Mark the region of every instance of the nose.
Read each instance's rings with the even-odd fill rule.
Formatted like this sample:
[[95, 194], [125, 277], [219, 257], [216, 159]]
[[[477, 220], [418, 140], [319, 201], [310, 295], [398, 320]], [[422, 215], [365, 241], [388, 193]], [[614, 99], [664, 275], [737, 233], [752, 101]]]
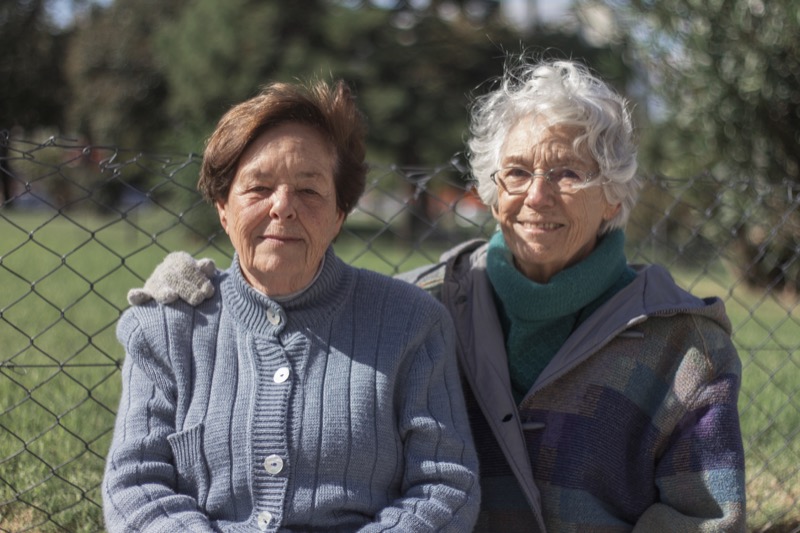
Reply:
[[271, 195], [270, 216], [272, 219], [279, 220], [286, 220], [294, 218], [296, 215], [294, 204], [294, 194], [286, 187], [277, 187]]
[[554, 201], [555, 190], [551, 184], [544, 175], [537, 174], [531, 178], [531, 182], [525, 196], [525, 203], [529, 205], [552, 205]]

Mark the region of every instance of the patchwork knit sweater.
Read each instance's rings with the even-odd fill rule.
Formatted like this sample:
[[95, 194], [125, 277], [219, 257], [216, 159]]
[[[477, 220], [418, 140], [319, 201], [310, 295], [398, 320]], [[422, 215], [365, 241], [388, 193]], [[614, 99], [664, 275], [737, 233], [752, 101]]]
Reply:
[[502, 329], [493, 301], [494, 294], [486, 272], [486, 244], [473, 240], [444, 255], [440, 263], [400, 276], [430, 291], [447, 306], [457, 329], [457, 349], [480, 466], [482, 493], [481, 511], [475, 531], [504, 533], [525, 532], [720, 532], [745, 530], [744, 458], [737, 407], [742, 366], [730, 337], [730, 325], [720, 299], [699, 299], [680, 289], [661, 266], [635, 267], [636, 278], [583, 321], [560, 348], [519, 404], [513, 397]]
[[320, 276], [310, 288], [295, 299], [279, 304], [253, 289], [243, 279], [237, 262], [214, 278], [215, 295], [195, 308], [181, 301], [166, 306], [152, 302], [126, 310], [118, 325], [118, 336], [126, 350], [121, 401], [103, 484], [104, 509], [108, 531], [174, 532], [179, 531], [470, 531], [477, 515], [479, 503], [476, 456], [470, 434], [454, 355], [452, 322], [442, 306], [419, 289], [381, 275], [348, 267], [329, 250]]

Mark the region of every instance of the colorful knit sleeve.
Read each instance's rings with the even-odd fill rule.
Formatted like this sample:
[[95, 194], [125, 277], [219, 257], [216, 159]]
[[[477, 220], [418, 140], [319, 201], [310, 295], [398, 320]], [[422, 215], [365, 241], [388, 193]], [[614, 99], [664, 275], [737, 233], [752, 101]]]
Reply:
[[746, 531], [744, 456], [737, 405], [741, 376], [741, 363], [728, 334], [719, 327], [703, 325], [703, 319], [695, 319], [701, 339], [686, 355], [675, 384], [678, 400], [684, 407], [667, 446], [656, 467], [656, 479], [660, 503], [651, 506], [640, 518], [634, 531], [652, 533], [681, 531], [704, 532], [733, 532]]

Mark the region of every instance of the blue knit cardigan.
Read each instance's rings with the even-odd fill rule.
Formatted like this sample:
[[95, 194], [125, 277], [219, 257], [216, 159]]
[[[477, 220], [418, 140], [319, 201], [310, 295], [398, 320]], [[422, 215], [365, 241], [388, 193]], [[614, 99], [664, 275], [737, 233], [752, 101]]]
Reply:
[[120, 319], [117, 334], [127, 351], [122, 374], [123, 390], [103, 485], [104, 510], [108, 531], [128, 531], [470, 531], [477, 516], [480, 497], [476, 461], [454, 356], [454, 333], [446, 310], [421, 290], [400, 281], [345, 265], [328, 249], [322, 272], [314, 284], [296, 299], [279, 304], [255, 290], [242, 278], [236, 257], [231, 267], [214, 278], [215, 296], [195, 308], [183, 302], [130, 307]]

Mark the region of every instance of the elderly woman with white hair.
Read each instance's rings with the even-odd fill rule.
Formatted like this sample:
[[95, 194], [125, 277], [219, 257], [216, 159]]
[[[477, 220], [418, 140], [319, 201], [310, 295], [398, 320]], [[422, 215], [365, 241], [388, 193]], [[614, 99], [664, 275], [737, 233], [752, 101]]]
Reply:
[[744, 457], [737, 408], [742, 366], [731, 340], [731, 325], [719, 298], [700, 299], [679, 288], [664, 267], [628, 265], [623, 230], [638, 194], [635, 132], [626, 101], [582, 65], [569, 61], [531, 63], [524, 59], [509, 65], [497, 88], [476, 100], [471, 110], [470, 164], [482, 199], [491, 209], [500, 229], [487, 241], [473, 240], [444, 253], [440, 262], [400, 276], [430, 291], [448, 308], [457, 328], [457, 348], [473, 434], [480, 461], [481, 511], [475, 531], [508, 533], [537, 531], [624, 532], [745, 531]]
[[640, 187], [636, 174], [636, 142], [626, 100], [576, 62], [520, 63], [508, 68], [498, 88], [475, 101], [471, 112], [470, 164], [481, 197], [500, 225], [489, 242], [471, 241], [443, 255], [441, 263], [406, 274], [403, 278], [427, 288], [447, 306], [456, 323], [460, 366], [468, 384], [465, 390], [481, 466], [482, 510], [476, 531], [550, 531], [610, 532], [743, 531], [745, 526], [744, 458], [737, 409], [741, 364], [730, 337], [731, 326], [719, 298], [699, 299], [680, 289], [662, 266], [629, 266], [624, 253], [624, 228]]

